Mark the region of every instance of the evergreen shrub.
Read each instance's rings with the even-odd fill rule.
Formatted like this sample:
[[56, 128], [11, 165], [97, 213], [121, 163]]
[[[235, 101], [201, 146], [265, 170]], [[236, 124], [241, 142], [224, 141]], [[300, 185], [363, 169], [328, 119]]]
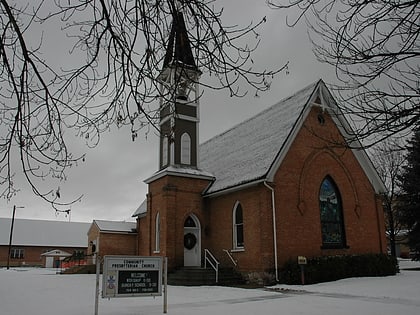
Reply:
[[[383, 254], [366, 254], [362, 255], [351, 255], [329, 256], [316, 257], [307, 259], [307, 265], [304, 265], [305, 284], [310, 284], [322, 282], [334, 281], [340, 279], [354, 277], [361, 277], [384, 276], [394, 275], [399, 272], [397, 260], [390, 256]], [[282, 267], [280, 274], [280, 282], [288, 284], [301, 284], [301, 269], [296, 260], [290, 260]]]

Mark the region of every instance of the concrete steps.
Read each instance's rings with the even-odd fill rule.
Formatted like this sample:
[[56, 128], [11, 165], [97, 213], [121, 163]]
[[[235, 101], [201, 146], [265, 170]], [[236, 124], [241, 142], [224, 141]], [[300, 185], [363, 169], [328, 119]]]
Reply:
[[168, 285], [189, 286], [219, 285], [225, 286], [229, 286], [242, 285], [245, 283], [240, 274], [235, 271], [231, 268], [225, 268], [219, 269], [218, 281], [216, 284], [216, 272], [212, 269], [206, 269], [198, 267], [184, 267], [176, 270], [168, 274]]

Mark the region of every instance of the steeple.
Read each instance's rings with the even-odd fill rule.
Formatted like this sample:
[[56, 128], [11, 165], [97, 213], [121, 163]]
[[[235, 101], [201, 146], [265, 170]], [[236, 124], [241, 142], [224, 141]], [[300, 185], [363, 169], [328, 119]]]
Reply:
[[170, 166], [189, 168], [198, 168], [198, 154], [199, 94], [198, 87], [198, 81], [201, 73], [197, 66], [191, 47], [184, 19], [183, 13], [177, 10], [173, 16], [173, 20], [162, 69], [158, 79], [160, 83], [161, 94], [160, 107], [160, 155], [159, 168], [160, 170]]
[[199, 71], [196, 65], [192, 51], [185, 24], [184, 18], [182, 12], [176, 12], [174, 15], [172, 26], [170, 34], [166, 53], [163, 65], [163, 70], [169, 66], [177, 64], [186, 66], [192, 70]]

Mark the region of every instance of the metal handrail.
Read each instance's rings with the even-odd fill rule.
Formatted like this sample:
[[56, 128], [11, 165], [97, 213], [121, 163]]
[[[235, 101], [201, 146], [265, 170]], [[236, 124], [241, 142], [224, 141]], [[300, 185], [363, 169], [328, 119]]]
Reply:
[[219, 264], [220, 264], [214, 256], [208, 249], [204, 249], [205, 254], [204, 267], [207, 268], [207, 261], [216, 273], [216, 283], [218, 283], [218, 278]]
[[237, 264], [237, 260], [234, 259], [230, 251], [225, 249], [222, 250], [228, 255], [228, 256], [232, 262], [235, 266], [236, 268]]

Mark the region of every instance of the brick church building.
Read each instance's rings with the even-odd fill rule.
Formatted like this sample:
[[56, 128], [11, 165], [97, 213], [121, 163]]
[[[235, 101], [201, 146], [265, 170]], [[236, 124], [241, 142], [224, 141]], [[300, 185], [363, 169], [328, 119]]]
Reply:
[[148, 186], [147, 199], [134, 215], [137, 219], [138, 255], [168, 257], [169, 270], [185, 266], [202, 266], [206, 249], [212, 253], [222, 266], [235, 266], [241, 273], [268, 272], [278, 277], [278, 271], [287, 260], [303, 256], [312, 257], [330, 255], [374, 253], [386, 253], [385, 225], [380, 195], [385, 189], [366, 153], [357, 141], [349, 143], [351, 128], [322, 80], [308, 86], [257, 115], [221, 134], [199, 145], [199, 100], [198, 81], [201, 73], [196, 65], [181, 13], [174, 19], [166, 54], [159, 80], [163, 92], [174, 97], [162, 98], [160, 105], [160, 127], [159, 170], [144, 181]]

